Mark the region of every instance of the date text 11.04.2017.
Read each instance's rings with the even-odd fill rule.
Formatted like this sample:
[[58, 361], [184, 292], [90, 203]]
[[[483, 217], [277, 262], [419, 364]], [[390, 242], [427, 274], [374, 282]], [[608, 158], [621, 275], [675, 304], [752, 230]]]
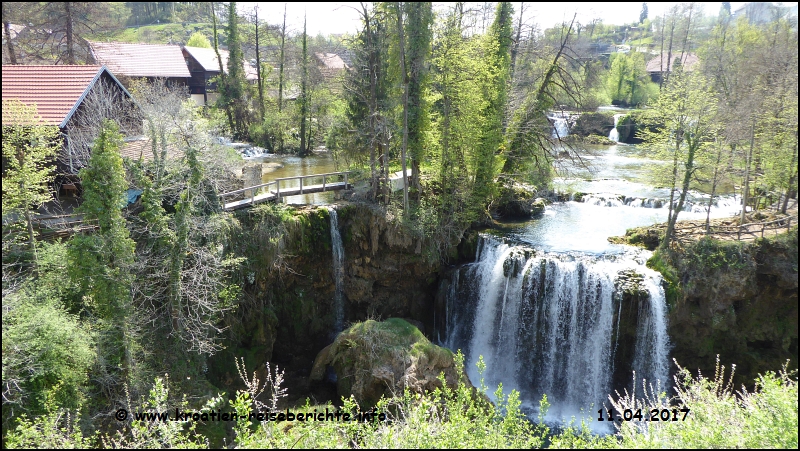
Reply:
[[[690, 412], [690, 408], [672, 409], [665, 409], [652, 409], [648, 412], [646, 408], [643, 414], [642, 409], [624, 409], [621, 415], [613, 410], [607, 409], [602, 409], [598, 410], [599, 417], [597, 421], [684, 421]], [[604, 419], [604, 413], [606, 416]]]

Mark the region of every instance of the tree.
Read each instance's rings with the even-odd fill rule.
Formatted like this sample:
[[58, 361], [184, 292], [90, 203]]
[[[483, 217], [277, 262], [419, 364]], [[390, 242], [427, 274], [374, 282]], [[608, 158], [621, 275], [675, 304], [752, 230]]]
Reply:
[[541, 185], [546, 184], [552, 176], [554, 153], [551, 131], [551, 125], [547, 117], [548, 111], [560, 104], [559, 98], [568, 98], [577, 105], [581, 105], [583, 101], [582, 87], [577, 82], [582, 78], [575, 75], [574, 67], [581, 68], [580, 63], [572, 47], [572, 41], [576, 27], [574, 16], [570, 23], [564, 23], [556, 29], [551, 30], [544, 43], [526, 42], [515, 81], [515, 90], [522, 99], [521, 103], [514, 111], [508, 127], [508, 146], [502, 173], [514, 177], [524, 176], [526, 182]]
[[642, 4], [642, 9], [639, 16], [639, 23], [643, 23], [648, 17], [648, 7], [646, 2]]
[[411, 159], [413, 180], [417, 203], [421, 195], [421, 164], [426, 158], [426, 143], [425, 139], [429, 121], [429, 110], [427, 98], [429, 86], [429, 62], [431, 49], [433, 18], [432, 4], [428, 2], [410, 2], [406, 4], [407, 11], [408, 51], [408, 151]]
[[207, 48], [211, 48], [211, 42], [203, 33], [198, 31], [192, 34], [186, 44], [186, 46], [192, 47]]
[[409, 130], [408, 124], [409, 94], [409, 84], [405, 53], [405, 32], [403, 24], [403, 8], [401, 2], [395, 2], [393, 6], [396, 18], [397, 29], [396, 30], [397, 35], [400, 77], [402, 86], [402, 134], [401, 159], [403, 190], [403, 210], [406, 215], [408, 212], [408, 188], [407, 165], [406, 161]]
[[387, 59], [385, 55], [387, 36], [387, 26], [383, 12], [375, 8], [370, 8], [362, 2], [359, 12], [364, 26], [354, 40], [353, 70], [347, 74], [344, 86], [348, 106], [346, 114], [354, 150], [354, 157], [361, 157], [365, 154], [369, 154], [370, 178], [370, 198], [375, 201], [379, 193], [383, 194], [384, 202], [388, 202], [388, 130], [386, 118], [383, 109], [388, 103]]
[[16, 237], [10, 240], [6, 239], [6, 230], [3, 231], [3, 253], [9, 252], [16, 241], [27, 241], [34, 258], [34, 263], [38, 260], [33, 222], [34, 212], [46, 202], [54, 199], [49, 187], [54, 179], [54, 160], [60, 146], [60, 133], [57, 127], [38, 125], [41, 121], [34, 106], [25, 105], [15, 100], [4, 100], [2, 105], [3, 113], [3, 123], [2, 148], [4, 165], [2, 207], [4, 216], [15, 217], [23, 217], [26, 227], [23, 233], [8, 231]]
[[105, 120], [93, 147], [89, 165], [80, 171], [84, 192], [84, 202], [76, 211], [83, 216], [84, 221], [97, 221], [98, 228], [95, 233], [75, 236], [70, 242], [68, 252], [70, 278], [80, 286], [88, 305], [97, 317], [100, 329], [99, 346], [102, 358], [100, 368], [103, 390], [113, 398], [123, 396], [121, 383], [127, 381], [133, 366], [132, 351], [135, 327], [132, 323], [131, 286], [132, 279], [130, 271], [134, 260], [135, 243], [131, 239], [121, 210], [128, 185], [125, 179], [122, 161], [119, 151], [122, 140], [118, 127], [112, 120]]
[[[688, 192], [698, 167], [697, 163], [701, 158], [701, 154], [709, 151], [718, 132], [716, 119], [716, 105], [713, 95], [705, 78], [698, 73], [685, 73], [680, 70], [673, 74], [672, 81], [667, 85], [653, 105], [647, 121], [651, 127], [644, 129], [642, 136], [645, 142], [662, 155], [667, 157], [673, 162], [666, 175], [662, 173], [659, 182], [665, 182], [670, 188], [669, 208], [667, 230], [661, 247], [668, 249], [671, 241], [678, 215], [683, 209]], [[679, 197], [675, 199], [677, 192]]]
[[299, 153], [302, 157], [308, 154], [306, 133], [308, 110], [308, 52], [306, 26], [306, 20], [304, 16], [304, 25], [302, 37], [301, 84], [301, 90], [299, 99], [300, 107], [300, 146]]
[[625, 54], [618, 53], [611, 56], [611, 67], [605, 78], [606, 91], [613, 105], [636, 106], [646, 103], [652, 95], [657, 94], [657, 87], [654, 88], [646, 69], [644, 55], [636, 51]]
[[227, 74], [223, 77], [220, 89], [220, 101], [228, 108], [232, 123], [232, 132], [235, 138], [245, 138], [247, 131], [247, 106], [245, 100], [245, 93], [247, 84], [244, 73], [244, 58], [239, 37], [238, 16], [236, 10], [236, 2], [229, 2], [229, 7], [227, 34], [227, 42], [229, 55], [227, 63]]
[[495, 156], [498, 152], [502, 152], [504, 147], [503, 126], [507, 96], [509, 77], [512, 36], [513, 8], [509, 2], [500, 2], [497, 6], [494, 20], [485, 39], [485, 46], [486, 57], [489, 65], [483, 87], [488, 102], [483, 112], [486, 121], [479, 137], [479, 149], [475, 157], [474, 165], [476, 169], [474, 191], [476, 209], [492, 197], [493, 192], [495, 167]]

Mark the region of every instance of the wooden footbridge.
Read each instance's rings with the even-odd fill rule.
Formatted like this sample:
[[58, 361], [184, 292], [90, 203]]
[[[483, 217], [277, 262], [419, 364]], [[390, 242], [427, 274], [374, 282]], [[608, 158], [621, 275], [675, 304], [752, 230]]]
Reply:
[[[283, 197], [339, 190], [352, 189], [352, 185], [348, 183], [348, 171], [279, 178], [269, 182], [244, 188], [226, 193], [220, 194], [220, 198], [240, 198], [224, 203], [223, 210], [228, 211], [249, 207], [259, 203], [271, 201], [280, 201]], [[309, 179], [318, 179], [322, 179], [322, 184], [308, 184]], [[294, 180], [299, 180], [299, 186], [285, 186]], [[343, 177], [343, 181], [338, 180]]]

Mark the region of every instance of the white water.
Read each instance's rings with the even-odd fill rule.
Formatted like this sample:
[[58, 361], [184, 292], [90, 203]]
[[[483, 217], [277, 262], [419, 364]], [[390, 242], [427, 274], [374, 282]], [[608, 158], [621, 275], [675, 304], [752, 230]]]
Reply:
[[644, 266], [642, 256], [630, 255], [600, 257], [575, 253], [544, 253], [525, 246], [514, 246], [502, 239], [486, 235], [481, 238], [476, 262], [466, 266], [453, 277], [447, 295], [448, 335], [446, 343], [452, 349], [462, 349], [465, 353], [468, 375], [475, 385], [480, 379], [475, 363], [482, 355], [487, 368], [483, 378], [491, 393], [502, 382], [505, 394], [514, 388], [521, 392], [523, 404], [532, 408], [545, 393], [553, 406], [545, 419], [556, 421], [566, 420], [582, 411], [592, 415], [613, 391], [612, 380], [622, 306], [622, 298], [616, 284], [622, 272], [635, 272], [642, 277], [641, 287], [648, 292], [648, 300], [639, 303], [636, 319], [635, 357], [632, 366], [640, 381], [643, 376], [650, 382], [660, 379], [663, 387], [667, 383], [669, 342], [666, 324], [666, 305], [660, 275]]
[[608, 138], [613, 141], [618, 142], [619, 142], [619, 133], [617, 129], [619, 119], [624, 116], [626, 115], [624, 114], [615, 114], [614, 117], [614, 127], [609, 134]]
[[569, 135], [569, 125], [566, 117], [562, 115], [553, 116], [548, 118], [553, 122], [553, 131], [551, 137], [555, 139], [563, 138]]
[[335, 327], [334, 334], [337, 334], [344, 329], [344, 297], [343, 290], [344, 268], [343, 264], [344, 260], [344, 251], [338, 225], [338, 216], [336, 211], [333, 207], [329, 208], [330, 219], [331, 237], [333, 278], [335, 283], [334, 300], [334, 311]]

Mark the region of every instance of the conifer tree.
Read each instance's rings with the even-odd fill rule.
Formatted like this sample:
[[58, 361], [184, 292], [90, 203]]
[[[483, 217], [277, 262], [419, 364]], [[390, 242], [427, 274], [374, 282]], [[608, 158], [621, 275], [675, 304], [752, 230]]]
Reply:
[[125, 205], [127, 184], [119, 151], [122, 141], [118, 126], [112, 121], [105, 120], [93, 147], [89, 165], [81, 170], [80, 175], [84, 189], [84, 202], [76, 211], [82, 215], [85, 222], [96, 221], [98, 228], [95, 233], [75, 236], [69, 243], [69, 272], [72, 279], [82, 290], [87, 304], [94, 312], [98, 319], [100, 328], [100, 352], [102, 356], [102, 371], [110, 378], [106, 380], [112, 387], [125, 381], [132, 366], [131, 351], [132, 342], [131, 319], [131, 266], [133, 262], [135, 244], [131, 239], [121, 210]]

